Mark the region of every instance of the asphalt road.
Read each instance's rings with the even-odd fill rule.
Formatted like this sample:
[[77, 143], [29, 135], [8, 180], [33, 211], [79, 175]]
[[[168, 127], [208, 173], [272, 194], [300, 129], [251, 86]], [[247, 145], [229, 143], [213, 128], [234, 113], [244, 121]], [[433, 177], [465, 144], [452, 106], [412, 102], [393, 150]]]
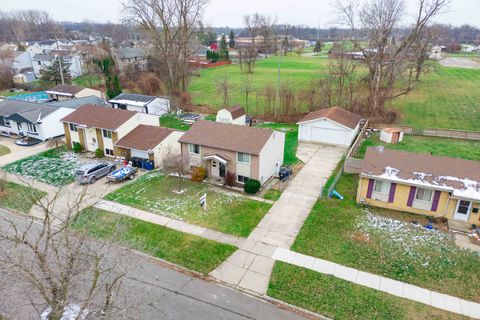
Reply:
[[[228, 320], [232, 319], [305, 319], [299, 315], [279, 308], [274, 305], [219, 285], [176, 271], [164, 266], [159, 262], [138, 254], [118, 248], [117, 256], [121, 257], [120, 263], [128, 267], [127, 277], [122, 286], [122, 297], [129, 301], [134, 301], [134, 305], [129, 307], [126, 312], [125, 318], [134, 319], [187, 319], [191, 320], [218, 319]], [[7, 315], [9, 319], [38, 319], [38, 312], [33, 310], [25, 296], [21, 282], [14, 279], [7, 279], [9, 284], [0, 288], [1, 301], [0, 306], [0, 313]], [[0, 214], [13, 216], [7, 211], [0, 209]], [[13, 215], [21, 223], [23, 218]], [[0, 220], [2, 224], [6, 222]]]

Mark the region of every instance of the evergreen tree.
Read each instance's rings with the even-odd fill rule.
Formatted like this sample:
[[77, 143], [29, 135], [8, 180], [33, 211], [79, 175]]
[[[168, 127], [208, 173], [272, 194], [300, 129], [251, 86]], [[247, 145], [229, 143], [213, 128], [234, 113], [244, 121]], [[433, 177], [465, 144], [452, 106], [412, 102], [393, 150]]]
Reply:
[[115, 75], [113, 79], [113, 89], [114, 97], [119, 95], [123, 92], [121, 86], [120, 81], [118, 75]]
[[314, 47], [313, 51], [317, 54], [321, 52], [322, 50], [323, 45], [320, 40], [317, 40]]
[[225, 34], [223, 34], [220, 41], [220, 50], [223, 51], [227, 51], [228, 49], [228, 45], [227, 43]]
[[235, 38], [235, 36], [233, 30], [231, 30], [229, 36], [229, 47], [231, 48], [235, 48], [236, 43]]
[[111, 99], [117, 96], [123, 92], [121, 88], [121, 85], [118, 77], [116, 74], [112, 79], [112, 76], [108, 75], [105, 82], [106, 88], [106, 94], [109, 99]]
[[45, 67], [44, 69], [40, 71], [41, 75], [40, 77], [41, 81], [48, 82], [53, 82], [56, 84], [61, 83], [61, 77], [59, 60], [60, 58], [63, 72], [63, 78], [65, 83], [70, 83], [71, 79], [70, 70], [71, 63], [66, 63], [62, 57], [58, 58], [55, 58], [50, 66]]

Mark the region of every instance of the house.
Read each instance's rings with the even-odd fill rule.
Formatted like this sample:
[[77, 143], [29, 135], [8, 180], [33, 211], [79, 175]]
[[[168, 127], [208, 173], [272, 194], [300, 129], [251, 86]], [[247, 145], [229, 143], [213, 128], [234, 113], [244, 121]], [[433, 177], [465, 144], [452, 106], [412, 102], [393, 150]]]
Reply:
[[32, 60], [33, 70], [36, 77], [39, 78], [41, 75], [41, 71], [51, 66], [54, 58], [49, 54], [39, 53], [32, 55]]
[[299, 128], [298, 141], [322, 143], [345, 146], [347, 147], [351, 145], [358, 133], [360, 128], [360, 123], [362, 119], [360, 116], [338, 107], [334, 107], [311, 112], [298, 122]]
[[32, 72], [33, 70], [32, 62], [31, 57], [29, 52], [25, 51], [15, 51], [11, 54], [13, 55], [12, 66], [13, 71], [15, 74], [27, 72]]
[[178, 140], [183, 136], [184, 132], [175, 130], [168, 128], [159, 127], [158, 125], [139, 125], [122, 138], [114, 144], [115, 154], [119, 156], [122, 156], [129, 160], [134, 157], [144, 160], [150, 160], [154, 162], [155, 167], [162, 167], [165, 155], [170, 154], [181, 155], [181, 148]]
[[200, 120], [194, 124], [179, 140], [182, 146], [182, 155], [191, 167], [205, 167], [209, 176], [214, 179], [224, 182], [229, 174], [233, 176], [237, 184], [242, 184], [250, 179], [257, 179], [262, 185], [273, 176], [277, 174], [283, 162], [285, 138], [285, 133], [270, 129], [236, 125]]
[[357, 202], [368, 205], [436, 217], [443, 217], [464, 225], [479, 224], [480, 192], [480, 162], [447, 157], [401, 151], [369, 147], [367, 151], [361, 169], [360, 179], [357, 192]]
[[242, 125], [246, 125], [246, 113], [244, 109], [244, 108], [239, 105], [235, 105], [228, 108], [219, 110], [217, 113], [216, 117], [216, 121], [218, 122], [230, 124]]
[[112, 106], [114, 108], [116, 108], [144, 113], [157, 115], [162, 116], [170, 111], [170, 99], [163, 97], [152, 96], [136, 94], [123, 93], [119, 95], [108, 101]]
[[17, 100], [7, 100], [0, 102], [0, 132], [5, 135], [27, 136], [33, 138], [43, 141], [63, 135], [64, 131], [60, 119], [66, 116], [74, 110], [71, 109], [51, 106], [44, 104], [35, 103]]
[[102, 92], [98, 90], [83, 87], [74, 85], [58, 85], [46, 91], [47, 94], [49, 94], [51, 100], [58, 101], [84, 97], [89, 96], [96, 96], [102, 99]]
[[100, 107], [95, 105], [83, 105], [62, 119], [66, 140], [66, 144], [68, 148], [72, 148], [74, 143], [80, 143], [83, 149], [89, 151], [94, 152], [98, 149], [103, 149], [105, 156], [116, 156], [114, 149], [114, 144], [125, 136], [136, 127], [141, 124], [158, 126], [160, 119], [156, 116], [139, 113], [132, 111]]
[[394, 144], [403, 141], [404, 133], [401, 129], [393, 128], [385, 128], [381, 130], [380, 135], [380, 140], [384, 142]]
[[121, 47], [113, 50], [113, 56], [115, 60], [117, 66], [120, 72], [124, 72], [129, 68], [136, 70], [140, 70], [144, 71], [147, 67], [147, 56], [144, 49], [136, 47]]

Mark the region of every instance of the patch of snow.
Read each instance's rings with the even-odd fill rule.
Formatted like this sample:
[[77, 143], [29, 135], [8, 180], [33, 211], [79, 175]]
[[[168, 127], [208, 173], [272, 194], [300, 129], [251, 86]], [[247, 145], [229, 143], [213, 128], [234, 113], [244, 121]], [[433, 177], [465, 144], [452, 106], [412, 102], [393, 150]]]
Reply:
[[[66, 307], [61, 318], [61, 320], [81, 320], [86, 319], [88, 314], [88, 310], [82, 310], [84, 311], [80, 314], [81, 310], [80, 306], [76, 304], [71, 304], [67, 306]], [[49, 307], [40, 315], [40, 320], [48, 320], [49, 318], [49, 314], [51, 313], [52, 309], [53, 308]]]

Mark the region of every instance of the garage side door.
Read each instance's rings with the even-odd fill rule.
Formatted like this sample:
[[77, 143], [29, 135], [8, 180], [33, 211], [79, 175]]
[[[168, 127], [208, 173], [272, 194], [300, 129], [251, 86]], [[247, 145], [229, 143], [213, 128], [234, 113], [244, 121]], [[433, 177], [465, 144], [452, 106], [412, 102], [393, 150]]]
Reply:
[[345, 145], [346, 143], [347, 138], [347, 134], [345, 131], [330, 129], [312, 127], [311, 130], [311, 140], [314, 141], [322, 142], [332, 144]]

